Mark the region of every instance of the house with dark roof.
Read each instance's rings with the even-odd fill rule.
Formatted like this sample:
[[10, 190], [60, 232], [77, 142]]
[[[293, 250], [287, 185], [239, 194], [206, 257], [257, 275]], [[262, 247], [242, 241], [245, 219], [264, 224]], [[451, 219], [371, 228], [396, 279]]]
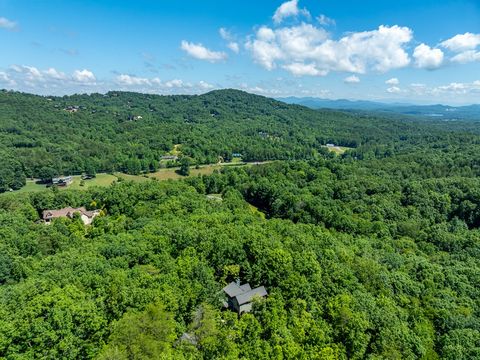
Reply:
[[62, 177], [52, 178], [52, 183], [53, 185], [62, 186], [66, 186], [70, 185], [73, 181], [73, 177], [71, 176], [64, 176], [66, 177]]
[[242, 285], [236, 282], [232, 282], [224, 287], [223, 290], [227, 297], [227, 300], [224, 304], [224, 306], [233, 310], [240, 314], [251, 311], [254, 299], [259, 298], [265, 298], [268, 294], [264, 286], [262, 286], [252, 289], [248, 283]]

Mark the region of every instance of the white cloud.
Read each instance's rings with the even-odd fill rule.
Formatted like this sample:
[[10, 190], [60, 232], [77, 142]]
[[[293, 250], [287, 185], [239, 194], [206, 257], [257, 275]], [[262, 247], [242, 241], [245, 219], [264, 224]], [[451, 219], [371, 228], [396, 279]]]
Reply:
[[26, 79], [30, 81], [39, 81], [43, 80], [43, 76], [40, 70], [35, 67], [21, 65], [23, 66], [16, 65], [12, 65], [10, 68], [15, 72], [25, 76]]
[[454, 62], [458, 63], [463, 64], [471, 62], [480, 61], [480, 51], [470, 50], [459, 53], [452, 58], [451, 57], [451, 61]]
[[231, 34], [232, 33], [223, 27], [219, 29], [219, 33], [222, 38], [223, 39], [227, 41], [228, 41], [227, 47], [232, 51], [235, 53], [239, 53], [240, 48], [238, 43], [235, 41], [235, 37]]
[[43, 72], [46, 76], [52, 79], [59, 80], [65, 80], [68, 78], [66, 74], [53, 68], [49, 68]]
[[228, 48], [235, 53], [239, 53], [240, 47], [239, 49], [239, 44], [235, 42], [229, 42], [227, 45]]
[[344, 83], [349, 84], [353, 84], [360, 83], [360, 79], [357, 76], [353, 75], [348, 77], [347, 76], [344, 80]]
[[319, 23], [323, 26], [328, 26], [332, 25], [335, 26], [336, 24], [335, 20], [330, 18], [323, 14], [321, 14], [316, 18]]
[[51, 89], [65, 89], [80, 85], [84, 86], [87, 85], [92, 86], [96, 85], [96, 79], [92, 72], [88, 70], [75, 70], [72, 75], [69, 75], [52, 67], [48, 68], [45, 70], [41, 70], [33, 66], [19, 65], [12, 65], [6, 74], [9, 78], [11, 84], [18, 85], [18, 88], [26, 87], [31, 88], [42, 88], [46, 90]]
[[301, 14], [308, 17], [311, 16], [307, 9], [299, 9], [298, 4], [298, 0], [291, 0], [285, 2], [278, 7], [273, 16], [273, 21], [277, 24], [281, 23], [285, 18], [291, 17], [295, 17]]
[[152, 78], [148, 78], [125, 74], [121, 74], [116, 77], [116, 84], [120, 85], [124, 88], [132, 89], [136, 91], [151, 93], [177, 93], [181, 92], [186, 93], [196, 93], [215, 88], [215, 86], [210, 84], [207, 82], [202, 80], [195, 84], [190, 83], [179, 79], [174, 79], [163, 82], [157, 77]]
[[202, 81], [199, 82], [198, 85], [201, 89], [208, 90], [215, 88], [215, 86], [206, 82], [202, 80]]
[[454, 82], [447, 85], [439, 86], [432, 89], [431, 90], [432, 93], [437, 94], [442, 93], [460, 95], [464, 95], [472, 93], [480, 93], [480, 80], [469, 83], [458, 83]]
[[213, 63], [227, 59], [227, 54], [223, 52], [219, 52], [210, 50], [199, 43], [197, 44], [188, 42], [184, 40], [181, 43], [181, 49], [191, 56], [197, 59], [201, 60], [205, 60]]
[[331, 71], [339, 71], [362, 74], [370, 70], [385, 72], [392, 69], [401, 68], [409, 65], [410, 59], [404, 47], [412, 38], [412, 32], [409, 28], [396, 26], [380, 26], [377, 30], [354, 33], [349, 34], [338, 40], [331, 39], [330, 34], [323, 29], [303, 23], [299, 26], [285, 27], [274, 30], [265, 26], [261, 27], [254, 36], [247, 41], [246, 48], [250, 50], [255, 62], [269, 70], [276, 68], [279, 63], [284, 67], [292, 63], [309, 65], [314, 64], [315, 69], [323, 73], [327, 73]]
[[435, 101], [441, 101], [440, 99], [450, 102], [455, 101], [465, 101], [470, 97], [472, 102], [477, 102], [478, 96], [480, 93], [480, 80], [479, 80], [468, 83], [453, 82], [449, 84], [432, 87], [427, 86], [426, 84], [418, 83], [411, 83], [407, 89], [401, 92], [408, 96], [409, 95], [418, 99], [419, 96], [426, 97], [433, 99], [438, 99]]
[[441, 43], [441, 47], [442, 46], [452, 51], [457, 52], [461, 52], [475, 49], [480, 43], [480, 34], [474, 34], [468, 32], [464, 34], [459, 34]]
[[272, 29], [265, 27], [261, 27], [257, 32], [255, 40], [248, 40], [246, 44], [247, 49], [251, 50], [254, 60], [268, 70], [271, 70], [276, 67], [275, 61], [283, 57], [282, 51], [275, 41], [275, 34]]
[[283, 68], [291, 73], [295, 76], [306, 76], [304, 75], [313, 76], [323, 76], [327, 75], [328, 72], [319, 70], [316, 68], [315, 64], [311, 63], [310, 64], [300, 63], [290, 63], [292, 64], [283, 65], [282, 68]]
[[233, 38], [230, 32], [226, 29], [222, 27], [222, 28], [219, 29], [219, 33], [223, 40], [229, 41], [233, 40]]
[[402, 92], [402, 91], [399, 87], [395, 86], [393, 86], [391, 87], [386, 90], [388, 93], [395, 94]]
[[181, 88], [185, 86], [188, 87], [190, 87], [189, 84], [185, 84], [183, 81], [183, 80], [178, 79], [175, 79], [168, 81], [165, 83], [165, 87], [170, 88]]
[[444, 53], [439, 49], [432, 48], [427, 45], [422, 43], [415, 48], [413, 55], [415, 59], [415, 63], [417, 67], [430, 70], [437, 69], [442, 65], [444, 57]]
[[155, 78], [151, 79], [134, 76], [125, 74], [122, 74], [116, 77], [118, 83], [124, 85], [131, 86], [148, 85], [152, 85], [157, 84], [158, 86], [161, 82], [159, 78]]
[[93, 72], [90, 71], [86, 69], [82, 70], [76, 70], [73, 72], [72, 79], [77, 82], [79, 83], [86, 84], [94, 84], [96, 81], [96, 79], [93, 73]]
[[398, 78], [392, 78], [385, 81], [385, 84], [390, 85], [399, 85], [400, 82]]
[[16, 85], [17, 84], [15, 80], [11, 79], [9, 75], [6, 73], [2, 71], [1, 73], [0, 71], [0, 83], [2, 84], [6, 84], [6, 85], [11, 87]]
[[17, 23], [10, 20], [6, 18], [2, 17], [0, 17], [0, 28], [1, 28], [12, 31], [17, 29]]

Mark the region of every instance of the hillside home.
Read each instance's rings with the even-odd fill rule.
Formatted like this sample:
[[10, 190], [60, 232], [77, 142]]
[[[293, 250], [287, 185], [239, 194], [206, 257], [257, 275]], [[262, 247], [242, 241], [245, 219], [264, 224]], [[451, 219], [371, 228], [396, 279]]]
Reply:
[[224, 306], [233, 310], [240, 314], [251, 311], [254, 298], [265, 298], [268, 294], [264, 286], [261, 286], [251, 290], [251, 286], [248, 283], [241, 285], [235, 282], [232, 282], [223, 288], [223, 292], [227, 295], [227, 300], [224, 304]]
[[53, 219], [60, 218], [65, 217], [63, 218], [68, 218], [72, 219], [75, 213], [79, 214], [81, 219], [85, 225], [90, 225], [95, 217], [99, 215], [100, 211], [98, 210], [88, 211], [85, 207], [75, 208], [68, 207], [63, 209], [53, 210], [47, 210], [43, 211], [42, 218], [46, 224], [50, 224]]
[[79, 108], [79, 106], [69, 106], [64, 109], [64, 110], [70, 113], [74, 113], [78, 112]]
[[66, 186], [70, 185], [73, 181], [73, 177], [71, 176], [65, 176], [67, 177], [62, 177], [52, 178], [52, 183], [53, 185], [62, 186]]

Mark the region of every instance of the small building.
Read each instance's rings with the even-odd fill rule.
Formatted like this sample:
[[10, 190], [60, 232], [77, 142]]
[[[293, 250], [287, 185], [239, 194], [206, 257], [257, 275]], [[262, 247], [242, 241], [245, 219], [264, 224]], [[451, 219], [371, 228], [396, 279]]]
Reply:
[[64, 110], [70, 113], [75, 113], [79, 111], [79, 106], [67, 106]]
[[223, 290], [227, 297], [227, 300], [224, 304], [224, 306], [231, 309], [235, 311], [239, 314], [246, 312], [250, 312], [252, 309], [253, 300], [256, 298], [265, 298], [268, 294], [264, 286], [261, 286], [254, 289], [247, 283], [242, 285], [236, 282], [232, 282], [224, 287]]
[[336, 145], [331, 143], [327, 143], [326, 146], [329, 147], [335, 147]]
[[85, 207], [75, 208], [68, 207], [63, 209], [53, 210], [47, 210], [43, 211], [42, 216], [43, 221], [47, 224], [50, 224], [53, 219], [60, 218], [68, 218], [72, 219], [75, 213], [77, 213], [80, 215], [81, 219], [85, 225], [90, 225], [93, 221], [94, 218], [100, 214], [99, 210], [88, 211]]
[[241, 158], [242, 156], [242, 154], [240, 153], [232, 153], [232, 157], [235, 158]]
[[162, 160], [169, 160], [174, 161], [178, 160], [178, 156], [174, 155], [164, 155], [166, 156], [162, 156], [161, 159]]
[[52, 178], [52, 183], [53, 185], [62, 186], [66, 186], [70, 185], [73, 181], [73, 177], [71, 176], [65, 176], [67, 177], [62, 177]]

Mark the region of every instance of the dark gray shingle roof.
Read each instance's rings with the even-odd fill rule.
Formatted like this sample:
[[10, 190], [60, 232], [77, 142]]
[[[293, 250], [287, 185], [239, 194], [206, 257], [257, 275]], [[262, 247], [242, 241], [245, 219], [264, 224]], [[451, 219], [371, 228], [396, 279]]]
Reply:
[[231, 282], [231, 283], [224, 287], [223, 290], [230, 298], [232, 298], [238, 295], [243, 293], [245, 290], [235, 282]]
[[238, 305], [240, 305], [251, 302], [252, 301], [254, 297], [264, 297], [268, 294], [264, 286], [262, 286], [252, 290], [242, 293], [236, 296], [236, 299], [238, 303]]

